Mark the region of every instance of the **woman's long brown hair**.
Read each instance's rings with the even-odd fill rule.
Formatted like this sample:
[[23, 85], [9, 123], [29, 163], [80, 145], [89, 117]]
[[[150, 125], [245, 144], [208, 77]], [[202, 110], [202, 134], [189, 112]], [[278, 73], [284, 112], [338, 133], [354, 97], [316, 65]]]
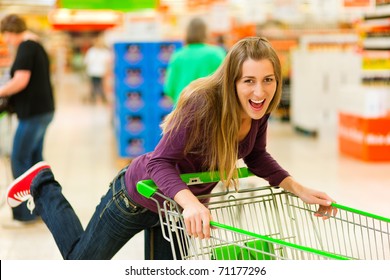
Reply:
[[177, 128], [184, 125], [190, 127], [186, 140], [184, 153], [203, 156], [205, 169], [211, 172], [217, 172], [226, 187], [237, 186], [238, 136], [241, 125], [241, 114], [242, 108], [236, 92], [236, 81], [242, 77], [242, 64], [249, 59], [255, 60], [268, 59], [272, 63], [277, 83], [277, 88], [274, 96], [266, 112], [269, 113], [278, 106], [281, 97], [282, 85], [281, 66], [277, 55], [267, 39], [259, 37], [250, 37], [238, 41], [230, 50], [221, 66], [210, 76], [193, 81], [182, 91], [176, 108], [167, 116], [162, 124], [163, 133], [169, 136]]

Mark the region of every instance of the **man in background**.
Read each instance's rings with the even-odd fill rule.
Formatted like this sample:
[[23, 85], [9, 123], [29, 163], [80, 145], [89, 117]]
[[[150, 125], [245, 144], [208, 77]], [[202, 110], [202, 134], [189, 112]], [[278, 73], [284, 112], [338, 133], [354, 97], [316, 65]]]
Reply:
[[[53, 119], [54, 113], [54, 101], [53, 92], [50, 75], [50, 67], [49, 58], [44, 48], [39, 41], [39, 37], [28, 31], [25, 21], [19, 15], [11, 14], [4, 17], [1, 21], [1, 31], [4, 42], [16, 51], [15, 57], [10, 70], [10, 80], [0, 87], [0, 97], [8, 97], [11, 106], [17, 117], [18, 122], [13, 141], [11, 156], [11, 166], [14, 179], [18, 177], [35, 164], [43, 160], [43, 146], [47, 128]], [[12, 209], [13, 219], [12, 225], [24, 225], [32, 222], [37, 219], [36, 215], [32, 214], [33, 200], [29, 200]]]
[[205, 22], [200, 18], [193, 18], [190, 22], [187, 28], [185, 41], [186, 45], [173, 54], [168, 65], [164, 87], [164, 93], [176, 104], [183, 89], [191, 82], [196, 79], [210, 75], [219, 67], [225, 57], [226, 53], [221, 47], [212, 45], [206, 43], [207, 39], [207, 27]]

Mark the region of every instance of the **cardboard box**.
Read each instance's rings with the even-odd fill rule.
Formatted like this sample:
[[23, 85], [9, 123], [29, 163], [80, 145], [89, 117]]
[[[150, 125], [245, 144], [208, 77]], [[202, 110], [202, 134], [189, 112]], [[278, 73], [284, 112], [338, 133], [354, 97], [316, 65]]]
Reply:
[[390, 161], [390, 114], [384, 117], [376, 118], [372, 118], [349, 114], [350, 113], [339, 113], [339, 122], [338, 135], [339, 149], [340, 153], [354, 157], [366, 161]]

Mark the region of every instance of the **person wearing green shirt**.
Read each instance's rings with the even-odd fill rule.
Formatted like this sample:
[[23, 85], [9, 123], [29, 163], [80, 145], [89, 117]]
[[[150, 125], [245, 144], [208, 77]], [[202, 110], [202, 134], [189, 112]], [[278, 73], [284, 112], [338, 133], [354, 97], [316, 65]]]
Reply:
[[187, 28], [186, 39], [186, 45], [174, 53], [171, 58], [168, 65], [164, 86], [164, 91], [165, 95], [171, 98], [175, 105], [176, 105], [182, 90], [191, 82], [199, 78], [205, 77], [213, 73], [220, 65], [224, 59], [226, 54], [225, 50], [218, 46], [211, 45], [206, 43], [207, 35], [207, 27], [204, 21], [200, 18], [193, 18], [190, 22]]

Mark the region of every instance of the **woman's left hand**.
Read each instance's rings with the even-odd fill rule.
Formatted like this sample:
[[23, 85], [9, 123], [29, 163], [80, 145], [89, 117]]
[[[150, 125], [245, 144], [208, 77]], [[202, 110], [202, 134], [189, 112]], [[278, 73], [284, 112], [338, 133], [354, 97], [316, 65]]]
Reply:
[[286, 177], [280, 184], [281, 187], [286, 190], [293, 193], [299, 197], [303, 202], [310, 204], [318, 204], [319, 207], [315, 214], [316, 217], [321, 217], [325, 220], [329, 218], [333, 215], [334, 217], [337, 213], [337, 209], [331, 206], [332, 202], [336, 202], [332, 198], [325, 193], [312, 189], [303, 186], [297, 182], [291, 177]]
[[337, 208], [335, 208], [331, 206], [332, 202], [336, 202], [331, 198], [326, 193], [311, 189], [304, 187], [302, 187], [301, 191], [297, 194], [300, 199], [306, 203], [311, 204], [317, 204], [319, 205], [318, 210], [313, 214], [317, 217], [322, 217], [323, 221], [329, 218], [333, 215], [334, 217], [337, 213]]

